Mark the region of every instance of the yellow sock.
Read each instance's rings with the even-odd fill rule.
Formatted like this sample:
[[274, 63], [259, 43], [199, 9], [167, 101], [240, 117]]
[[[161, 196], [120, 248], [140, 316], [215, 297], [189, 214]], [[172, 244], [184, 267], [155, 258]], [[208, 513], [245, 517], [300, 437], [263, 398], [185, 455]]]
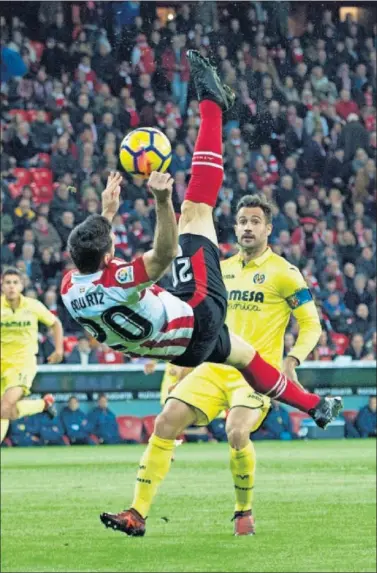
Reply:
[[2, 443], [7, 433], [7, 432], [9, 425], [9, 420], [5, 419], [1, 419], [1, 438], [0, 443]]
[[241, 450], [236, 450], [230, 447], [230, 467], [234, 481], [236, 498], [235, 511], [249, 511], [252, 507], [255, 474], [256, 456], [254, 446], [251, 441], [250, 441], [246, 447]]
[[137, 475], [132, 507], [144, 517], [146, 517], [158, 487], [167, 474], [170, 468], [173, 448], [176, 441], [160, 438], [153, 434], [149, 439], [149, 443], [140, 461], [139, 468]]
[[27, 416], [33, 415], [39, 413], [43, 411], [45, 407], [45, 403], [43, 399], [39, 399], [33, 400], [30, 399], [26, 400], [20, 400], [17, 404], [17, 410], [20, 418]]

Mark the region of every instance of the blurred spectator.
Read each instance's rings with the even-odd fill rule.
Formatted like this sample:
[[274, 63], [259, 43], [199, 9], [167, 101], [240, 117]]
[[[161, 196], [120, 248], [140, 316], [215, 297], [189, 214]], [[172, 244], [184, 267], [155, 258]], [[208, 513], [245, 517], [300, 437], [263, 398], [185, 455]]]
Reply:
[[7, 244], [4, 243], [4, 238], [3, 233], [4, 232], [0, 231], [1, 256], [0, 260], [1, 262], [1, 267], [12, 266], [14, 265], [15, 258], [13, 253], [12, 251]]
[[376, 428], [377, 424], [376, 411], [376, 396], [370, 396], [368, 401], [368, 405], [364, 406], [359, 412], [356, 418], [354, 423], [355, 427], [359, 433], [361, 438], [376, 437]]
[[183, 171], [186, 175], [191, 169], [191, 155], [187, 151], [184, 144], [180, 144], [177, 145], [173, 154], [171, 164], [169, 170], [174, 177], [178, 171]]
[[344, 298], [346, 306], [352, 311], [355, 312], [357, 307], [361, 304], [365, 304], [367, 307], [372, 304], [373, 300], [373, 296], [366, 290], [367, 282], [366, 276], [362, 274], [357, 274], [354, 279], [353, 285], [348, 288]]
[[362, 334], [356, 333], [352, 337], [349, 347], [345, 350], [345, 356], [349, 356], [353, 360], [360, 360], [364, 359], [367, 355], [367, 350], [365, 347], [364, 338]]
[[105, 395], [103, 394], [99, 396], [97, 403], [97, 407], [93, 408], [89, 415], [89, 422], [91, 427], [91, 431], [98, 437], [101, 444], [117, 444], [121, 442], [119, 431], [115, 415], [108, 407], [108, 401]]
[[336, 106], [336, 112], [343, 120], [347, 120], [350, 114], [354, 114], [359, 115], [359, 109], [356, 103], [351, 100], [351, 95], [350, 90], [342, 89], [340, 93], [340, 98]]
[[43, 445], [38, 435], [40, 428], [36, 416], [26, 416], [10, 422], [9, 435], [13, 445], [27, 447]]
[[34, 259], [35, 249], [34, 244], [30, 243], [24, 243], [22, 246], [22, 254], [19, 260], [22, 260], [25, 265], [25, 269], [27, 276], [31, 279], [32, 283], [40, 282], [42, 277], [42, 272], [41, 267], [38, 261]]
[[64, 429], [64, 433], [68, 438], [71, 444], [78, 445], [93, 445], [96, 443], [91, 436], [91, 428], [87, 417], [79, 407], [79, 402], [75, 396], [71, 396], [68, 401], [67, 406], [64, 407], [60, 414], [60, 418]]
[[37, 242], [38, 248], [41, 251], [46, 248], [51, 249], [56, 252], [58, 252], [61, 250], [62, 242], [56, 230], [51, 223], [48, 222], [46, 215], [40, 214], [37, 217], [36, 222], [32, 224], [32, 228]]
[[40, 152], [50, 152], [53, 141], [54, 132], [53, 127], [47, 122], [46, 113], [40, 109], [37, 113], [35, 122], [32, 123], [31, 127], [31, 131], [32, 139], [36, 149]]
[[47, 413], [43, 412], [35, 416], [37, 421], [39, 429], [39, 434], [41, 442], [45, 445], [68, 445], [64, 439], [64, 431], [62, 423], [58, 416], [52, 419]]
[[77, 160], [73, 157], [69, 151], [69, 143], [68, 138], [63, 134], [57, 141], [56, 150], [51, 157], [51, 167], [56, 177], [60, 177], [67, 173], [72, 173], [77, 172], [78, 168]]
[[172, 91], [175, 101], [179, 106], [180, 111], [182, 115], [186, 112], [186, 107], [188, 91], [189, 69], [185, 46], [185, 36], [183, 34], [179, 35], [173, 36], [170, 47], [165, 50], [162, 56], [162, 66], [165, 72], [168, 82], [171, 83]]
[[326, 330], [322, 330], [318, 343], [316, 347], [313, 352], [313, 359], [319, 361], [329, 361], [333, 360], [336, 354], [335, 348], [329, 339], [328, 334]]
[[70, 233], [74, 229], [75, 225], [75, 214], [71, 211], [67, 210], [62, 213], [61, 220], [56, 222], [56, 228], [60, 237], [62, 241], [62, 250], [65, 251], [66, 247]]
[[371, 333], [371, 323], [368, 306], [362, 303], [357, 306], [356, 309], [354, 322], [352, 324], [351, 331], [355, 333], [361, 333], [366, 339]]
[[15, 158], [19, 166], [27, 168], [34, 166], [36, 166], [38, 160], [37, 153], [38, 150], [35, 146], [31, 137], [29, 124], [25, 122], [21, 122], [16, 129], [16, 133], [15, 134], [9, 143], [7, 152]]
[[299, 437], [293, 432], [292, 423], [288, 411], [279, 403], [273, 400], [271, 403], [271, 408], [265, 420], [262, 425], [261, 429], [251, 435], [253, 440], [260, 439], [265, 439], [288, 440], [296, 439]]
[[285, 358], [290, 352], [294, 346], [295, 342], [295, 338], [293, 334], [290, 332], [286, 332], [284, 336], [284, 349], [283, 353]]
[[77, 346], [73, 349], [71, 353], [67, 359], [67, 363], [72, 364], [80, 364], [84, 366], [91, 364], [98, 364], [99, 361], [95, 350], [91, 349], [88, 339], [85, 335], [81, 335], [78, 340]]
[[343, 128], [339, 140], [338, 145], [344, 148], [344, 159], [346, 163], [351, 160], [355, 155], [358, 148], [361, 148], [365, 150], [369, 150], [369, 136], [367, 131], [363, 125], [360, 122], [356, 113], [352, 113], [347, 116], [347, 123]]

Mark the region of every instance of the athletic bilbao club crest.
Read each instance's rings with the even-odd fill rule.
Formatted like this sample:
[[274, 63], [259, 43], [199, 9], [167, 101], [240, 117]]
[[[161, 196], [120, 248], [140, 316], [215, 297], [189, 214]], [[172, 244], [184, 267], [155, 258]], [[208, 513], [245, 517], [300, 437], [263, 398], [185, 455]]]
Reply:
[[132, 266], [126, 266], [128, 267], [123, 267], [117, 270], [115, 274], [116, 279], [119, 284], [123, 284], [132, 283], [134, 280], [134, 271]]
[[258, 274], [255, 274], [253, 278], [253, 282], [256, 284], [260, 284], [264, 283], [265, 279], [265, 276], [266, 275], [257, 273]]
[[289, 298], [289, 303], [291, 308], [293, 309], [298, 307], [300, 303], [300, 302], [297, 296], [293, 295]]

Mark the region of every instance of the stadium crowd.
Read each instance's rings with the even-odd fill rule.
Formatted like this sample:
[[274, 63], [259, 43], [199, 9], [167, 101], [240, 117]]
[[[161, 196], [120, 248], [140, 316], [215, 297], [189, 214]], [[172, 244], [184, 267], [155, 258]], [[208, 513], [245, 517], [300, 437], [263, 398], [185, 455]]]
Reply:
[[[223, 257], [236, 253], [233, 225], [236, 203], [246, 193], [262, 193], [273, 202], [272, 248], [301, 269], [318, 303], [324, 330], [311, 359], [330, 360], [342, 353], [354, 359], [376, 359], [376, 233], [375, 214], [376, 188], [376, 24], [371, 34], [348, 16], [344, 22], [334, 21], [330, 10], [322, 9], [318, 22], [308, 21], [302, 37], [289, 37], [284, 2], [180, 3], [175, 17], [164, 22], [157, 16], [157, 3], [120, 2], [40, 3], [37, 27], [18, 18], [1, 16], [1, 46], [18, 53], [29, 71], [22, 77], [12, 77], [1, 85], [1, 204], [2, 210], [1, 269], [13, 264], [25, 273], [26, 295], [38, 298], [62, 319], [67, 339], [67, 354], [77, 342], [78, 328], [63, 309], [59, 295], [60, 279], [73, 266], [65, 250], [69, 233], [88, 214], [100, 212], [100, 196], [109, 171], [119, 168], [117, 150], [123, 136], [133, 128], [152, 125], [166, 131], [174, 150], [170, 171], [175, 176], [175, 202], [178, 213], [190, 175], [191, 156], [198, 129], [198, 104], [190, 85], [186, 50], [192, 46], [217, 63], [223, 80], [237, 92], [237, 102], [224, 121], [224, 151], [225, 177], [215, 215]], [[153, 202], [142, 179], [124, 176], [121, 211], [114, 221], [117, 254], [128, 261], [150, 247], [155, 224]], [[68, 361], [80, 363], [124, 361], [123, 357], [103, 348], [93, 352], [83, 338]], [[293, 322], [285, 338], [286, 353], [293, 345], [297, 331]], [[47, 331], [41, 342], [40, 362], [45, 362], [50, 342]]]

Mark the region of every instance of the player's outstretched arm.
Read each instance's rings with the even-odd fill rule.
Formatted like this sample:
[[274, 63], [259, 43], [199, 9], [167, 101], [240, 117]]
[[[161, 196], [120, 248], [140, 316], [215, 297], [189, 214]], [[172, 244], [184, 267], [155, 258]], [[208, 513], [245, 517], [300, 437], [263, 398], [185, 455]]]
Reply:
[[111, 224], [113, 219], [117, 213], [119, 209], [120, 203], [120, 195], [122, 176], [118, 173], [114, 172], [110, 172], [108, 178], [106, 187], [102, 194], [102, 214]]
[[152, 281], [158, 280], [166, 271], [176, 256], [178, 251], [178, 230], [172, 200], [172, 194], [174, 179], [168, 174], [156, 172], [152, 172], [148, 181], [148, 186], [155, 197], [156, 201], [156, 226], [153, 249], [146, 253], [143, 258], [147, 274]]
[[55, 321], [51, 328], [53, 334], [55, 350], [47, 359], [49, 364], [53, 364], [60, 363], [63, 359], [64, 355], [63, 338], [64, 336], [62, 324], [60, 320], [57, 317]]
[[321, 333], [321, 324], [315, 304], [312, 300], [292, 311], [299, 325], [299, 333], [295, 344], [284, 361], [283, 372], [290, 378], [298, 382], [296, 368], [301, 362], [305, 360], [310, 353], [315, 348]]

